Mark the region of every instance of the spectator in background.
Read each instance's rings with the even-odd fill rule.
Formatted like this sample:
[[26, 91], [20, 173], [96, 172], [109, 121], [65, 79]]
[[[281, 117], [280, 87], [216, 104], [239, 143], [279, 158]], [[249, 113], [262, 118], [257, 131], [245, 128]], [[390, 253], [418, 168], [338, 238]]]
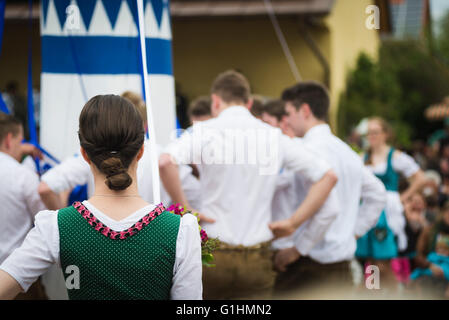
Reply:
[[412, 279], [419, 279], [416, 283], [424, 292], [426, 295], [430, 295], [434, 298], [441, 298], [444, 296], [447, 300], [449, 297], [449, 211], [449, 201], [443, 207], [440, 215], [435, 223], [425, 228], [418, 239], [416, 263], [418, 268], [411, 276]]
[[421, 140], [418, 140], [413, 142], [412, 147], [412, 155], [415, 160], [421, 168], [426, 169], [427, 169], [427, 159], [425, 155], [425, 142]]
[[400, 250], [398, 258], [392, 259], [391, 266], [398, 282], [403, 285], [408, 284], [410, 275], [415, 267], [414, 259], [416, 256], [416, 248], [418, 239], [423, 229], [427, 226], [427, 222], [425, 218], [426, 204], [424, 196], [421, 193], [417, 192], [404, 202], [404, 212], [406, 219], [405, 233], [407, 238], [407, 245], [404, 250]]
[[437, 215], [439, 211], [439, 199], [440, 193], [439, 195], [441, 184], [441, 178], [437, 171], [431, 170], [426, 170], [425, 174], [427, 181], [423, 189], [423, 195], [427, 204], [425, 216], [427, 223], [431, 224], [435, 222]]
[[[393, 134], [391, 127], [384, 119], [377, 117], [369, 118], [367, 136], [369, 144], [369, 148], [363, 156], [366, 165], [384, 184], [387, 190], [387, 204], [376, 226], [358, 240], [356, 256], [360, 259], [365, 259], [365, 263], [377, 265], [384, 276], [386, 286], [394, 287], [394, 274], [390, 271], [391, 259], [398, 257], [398, 252], [406, 249], [407, 241], [405, 230], [406, 222], [403, 213], [403, 204], [414, 194], [422, 188], [426, 180], [422, 171], [412, 157], [395, 149], [389, 144]], [[405, 176], [409, 182], [408, 188], [399, 195], [399, 175]]]

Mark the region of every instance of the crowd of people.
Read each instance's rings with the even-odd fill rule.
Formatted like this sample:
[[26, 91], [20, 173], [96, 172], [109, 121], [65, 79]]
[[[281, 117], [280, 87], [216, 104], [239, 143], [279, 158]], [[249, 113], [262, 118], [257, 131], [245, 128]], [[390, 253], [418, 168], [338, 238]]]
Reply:
[[[35, 157], [40, 155], [34, 146], [23, 143], [23, 125], [12, 116], [0, 114], [0, 201], [0, 299], [45, 299], [49, 288], [40, 278], [54, 265], [61, 267], [69, 299], [293, 299], [326, 298], [331, 291], [332, 298], [371, 297], [449, 298], [449, 131], [444, 130], [428, 144], [417, 145], [413, 151], [401, 151], [392, 145], [393, 130], [384, 119], [377, 117], [368, 118], [365, 140], [367, 147], [361, 152], [334, 135], [328, 123], [330, 101], [327, 89], [321, 84], [311, 81], [300, 82], [284, 90], [278, 99], [266, 100], [252, 96], [249, 82], [241, 73], [231, 70], [219, 74], [211, 85], [210, 95], [197, 98], [189, 106], [188, 115], [192, 125], [168, 145], [152, 150], [145, 136], [147, 127], [145, 104], [139, 95], [128, 91], [119, 96], [111, 95], [95, 96], [86, 103], [79, 117], [80, 151], [49, 170], [40, 177], [21, 162], [28, 155]], [[202, 265], [202, 236], [198, 224], [207, 232], [207, 237], [219, 240], [213, 254], [213, 267]], [[153, 196], [153, 171], [150, 154], [158, 153], [162, 204], [155, 203]], [[69, 194], [76, 186], [87, 184], [87, 198], [68, 204]], [[195, 214], [173, 215], [166, 210], [171, 204], [180, 204]], [[79, 270], [79, 285], [67, 286], [73, 267]]]

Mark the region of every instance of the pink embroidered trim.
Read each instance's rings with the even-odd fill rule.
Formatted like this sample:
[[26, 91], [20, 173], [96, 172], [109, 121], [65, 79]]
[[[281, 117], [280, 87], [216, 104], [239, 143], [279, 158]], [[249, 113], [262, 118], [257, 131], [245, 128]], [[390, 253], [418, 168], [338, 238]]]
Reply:
[[82, 216], [94, 229], [102, 234], [107, 237], [113, 239], [125, 239], [135, 234], [146, 226], [164, 211], [165, 211], [165, 207], [161, 204], [157, 205], [156, 208], [146, 215], [132, 226], [126, 230], [118, 232], [111, 229], [99, 221], [81, 202], [77, 201], [72, 205]]

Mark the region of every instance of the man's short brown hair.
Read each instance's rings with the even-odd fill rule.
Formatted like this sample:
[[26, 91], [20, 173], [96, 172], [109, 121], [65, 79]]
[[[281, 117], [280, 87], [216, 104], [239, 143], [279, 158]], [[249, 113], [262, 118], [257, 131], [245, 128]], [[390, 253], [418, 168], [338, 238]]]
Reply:
[[246, 104], [250, 98], [250, 86], [248, 80], [240, 73], [236, 71], [232, 70], [228, 70], [218, 75], [212, 84], [211, 93], [217, 95], [226, 103], [242, 103]]
[[211, 114], [211, 100], [209, 96], [200, 96], [191, 102], [188, 109], [188, 116], [190, 117], [195, 116], [193, 117], [210, 116]]
[[253, 101], [252, 105], [250, 109], [251, 114], [255, 117], [260, 119], [262, 116], [264, 104], [263, 99], [263, 97], [259, 96], [255, 96], [253, 95], [252, 97]]
[[0, 112], [0, 143], [4, 142], [3, 141], [10, 132], [14, 135], [12, 136], [17, 136], [20, 132], [22, 127], [22, 123], [16, 118], [10, 115]]
[[287, 113], [285, 109], [285, 102], [281, 100], [277, 99], [275, 99], [268, 101], [263, 107], [263, 112], [265, 112], [270, 115], [274, 117], [279, 121], [281, 121], [284, 116], [287, 116]]

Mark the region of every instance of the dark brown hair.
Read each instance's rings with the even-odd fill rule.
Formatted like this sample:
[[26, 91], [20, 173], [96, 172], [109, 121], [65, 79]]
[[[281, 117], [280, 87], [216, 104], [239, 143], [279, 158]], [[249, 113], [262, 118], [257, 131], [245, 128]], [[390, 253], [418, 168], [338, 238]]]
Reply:
[[0, 112], [0, 143], [4, 142], [3, 141], [10, 132], [14, 135], [12, 136], [16, 136], [19, 134], [22, 127], [22, 123], [16, 118], [10, 115]]
[[219, 96], [226, 103], [247, 103], [250, 98], [250, 86], [248, 80], [240, 73], [236, 71], [232, 70], [228, 70], [218, 75], [212, 84], [211, 93]]
[[308, 104], [314, 116], [318, 119], [322, 120], [327, 121], [330, 101], [328, 92], [326, 88], [318, 82], [312, 81], [304, 81], [306, 82], [301, 82], [291, 87], [284, 90], [282, 94], [282, 101], [291, 102], [298, 111], [304, 103]]
[[287, 114], [285, 108], [285, 102], [281, 100], [276, 99], [268, 101], [263, 108], [263, 112], [265, 112], [270, 115], [274, 117], [279, 121], [281, 121], [283, 117], [288, 115]]
[[196, 116], [204, 116], [211, 115], [211, 101], [210, 97], [206, 96], [200, 96], [191, 102], [188, 109], [188, 113], [189, 117]]
[[81, 112], [79, 120], [79, 133], [80, 144], [86, 152], [90, 159], [99, 170], [106, 175], [106, 185], [113, 190], [124, 190], [133, 182], [127, 171], [129, 166], [142, 146], [144, 141], [144, 131], [142, 118], [137, 109], [128, 99], [115, 95], [97, 95], [88, 101]]
[[126, 98], [132, 102], [139, 112], [144, 122], [148, 121], [147, 120], [147, 117], [146, 106], [145, 102], [139, 94], [135, 92], [131, 91], [126, 91], [121, 94], [122, 97]]
[[264, 110], [263, 109], [264, 107], [262, 97], [253, 95], [252, 98], [253, 98], [253, 102], [251, 107], [250, 110], [251, 114], [255, 117], [260, 119]]

